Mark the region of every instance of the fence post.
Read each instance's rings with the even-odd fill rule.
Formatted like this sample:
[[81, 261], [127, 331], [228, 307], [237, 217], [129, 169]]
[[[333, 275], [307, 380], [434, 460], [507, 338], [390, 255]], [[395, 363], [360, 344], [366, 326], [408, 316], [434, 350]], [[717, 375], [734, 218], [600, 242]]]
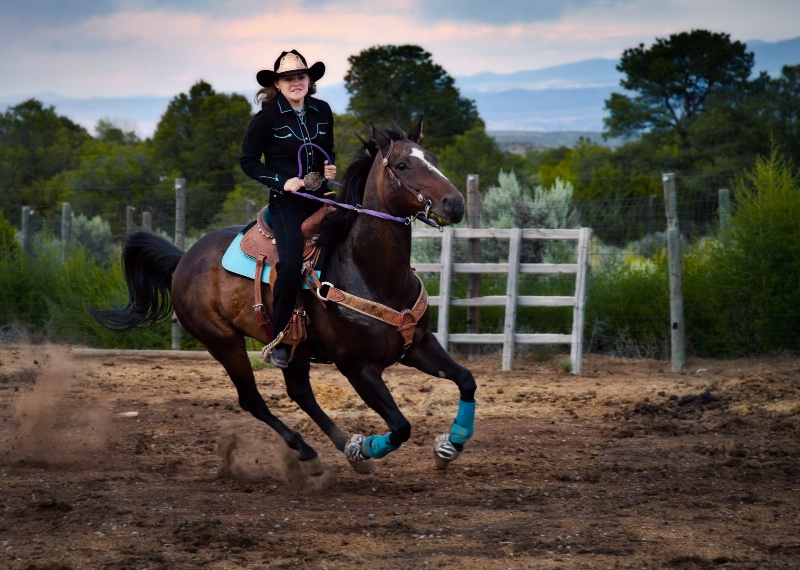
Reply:
[[507, 292], [504, 327], [504, 337], [502, 359], [502, 370], [512, 370], [514, 361], [516, 326], [516, 320], [518, 297], [518, 287], [522, 234], [521, 228], [513, 228], [510, 235], [508, 259]]
[[441, 265], [439, 295], [439, 305], [437, 329], [437, 336], [440, 343], [445, 350], [448, 349], [450, 297], [451, 292], [453, 236], [454, 231], [451, 225], [444, 228], [442, 239]]
[[246, 200], [246, 214], [245, 221], [248, 222], [254, 219], [254, 212], [253, 214], [254, 206], [254, 201], [250, 200]]
[[150, 212], [144, 211], [142, 214], [142, 228], [148, 232], [152, 232], [152, 216]]
[[[176, 178], [175, 182], [176, 198], [175, 242], [175, 245], [182, 249], [185, 247], [185, 229], [186, 213], [185, 178]], [[174, 312], [173, 311], [172, 322], [172, 337], [171, 348], [174, 350], [180, 350], [181, 334], [181, 326]]]
[[575, 304], [573, 310], [572, 344], [570, 351], [570, 357], [571, 373], [578, 375], [582, 373], [583, 332], [585, 319], [586, 291], [589, 266], [589, 252], [591, 240], [591, 228], [580, 228], [580, 234], [577, 246], [577, 269], [575, 293]]
[[132, 234], [134, 227], [133, 214], [136, 208], [130, 205], [126, 207], [126, 235]]
[[681, 240], [678, 221], [675, 177], [674, 173], [665, 173], [662, 177], [664, 194], [666, 207], [669, 277], [671, 332], [671, 350], [672, 372], [677, 373], [683, 372], [686, 363], [685, 352], [685, 329], [682, 286], [681, 251]]
[[[468, 174], [467, 179], [467, 210], [468, 228], [475, 229], [480, 228], [480, 218], [481, 212], [478, 174]], [[477, 335], [480, 331], [480, 307], [467, 307], [467, 333]], [[480, 297], [481, 275], [472, 273], [468, 275], [467, 294], [468, 299]], [[480, 238], [469, 238], [468, 243], [468, 262], [473, 263], [480, 263]], [[481, 346], [477, 344], [470, 344], [468, 350], [468, 359], [475, 362], [481, 355]]]
[[175, 182], [176, 198], [175, 240], [175, 245], [182, 249], [185, 247], [185, 235], [186, 213], [186, 201], [185, 186], [186, 182], [185, 178], [176, 178]]
[[63, 202], [62, 205], [61, 232], [61, 248], [62, 246], [61, 256], [62, 262], [67, 260], [68, 255], [69, 243], [71, 235], [71, 208], [69, 202]]
[[23, 251], [29, 254], [31, 253], [31, 233], [30, 218], [33, 213], [29, 206], [23, 206], [21, 210], [21, 225], [22, 247]]
[[719, 226], [721, 230], [725, 230], [729, 228], [730, 224], [730, 193], [728, 188], [722, 188], [718, 190], [719, 206], [718, 214], [719, 220]]

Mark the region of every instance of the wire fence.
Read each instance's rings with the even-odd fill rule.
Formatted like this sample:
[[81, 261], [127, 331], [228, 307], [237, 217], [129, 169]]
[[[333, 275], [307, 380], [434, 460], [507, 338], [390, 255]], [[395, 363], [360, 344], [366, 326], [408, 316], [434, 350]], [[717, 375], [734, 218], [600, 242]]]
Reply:
[[[664, 196], [659, 194], [572, 200], [572, 227], [591, 227], [596, 240], [618, 247], [666, 231]], [[111, 188], [102, 189], [106, 197], [95, 199], [82, 198], [70, 200], [67, 215], [91, 218], [98, 216], [111, 228], [113, 241], [120, 243], [130, 231], [143, 228], [168, 236], [173, 236], [176, 228], [176, 195], [164, 195], [163, 186], [137, 189], [137, 194], [152, 196], [144, 200], [124, 202], [116, 199], [114, 194], [128, 194], [127, 189]], [[255, 214], [267, 201], [268, 195], [261, 185], [253, 184], [249, 188], [263, 191], [263, 203], [247, 199], [232, 199], [215, 193], [212, 185], [192, 185], [190, 181], [185, 185], [185, 210], [183, 214], [188, 221], [187, 235], [195, 239], [203, 234], [229, 225], [244, 224], [254, 219]], [[730, 198], [726, 189], [708, 187], [702, 193], [695, 192], [687, 199], [679, 198], [680, 231], [689, 241], [714, 233], [728, 215]], [[65, 223], [63, 202], [23, 207], [16, 217], [9, 211], [4, 214], [15, 228], [33, 238], [40, 234], [60, 236]], [[192, 220], [210, 220], [203, 225], [193, 224]], [[483, 181], [483, 188], [491, 186], [495, 181]], [[202, 199], [195, 199], [196, 194], [202, 194]], [[83, 196], [87, 189], [80, 189]], [[459, 225], [466, 226], [466, 219]]]
[[[99, 256], [116, 253], [128, 232], [141, 229], [159, 233], [186, 249], [206, 233], [230, 225], [248, 224], [266, 202], [267, 192], [263, 191], [264, 203], [244, 198], [209, 197], [208, 189], [176, 181], [175, 195], [162, 195], [137, 204], [111, 203], [106, 200], [84, 200], [33, 207], [22, 207], [16, 222], [11, 219], [22, 245], [30, 251], [37, 242], [59, 243], [64, 256], [77, 241]], [[592, 229], [593, 243], [589, 253], [589, 265], [593, 268], [604, 268], [634, 257], [643, 261], [665, 245], [664, 235], [667, 228], [664, 196], [654, 195], [571, 201], [573, 227], [587, 227]], [[704, 197], [697, 197], [696, 191], [691, 200], [679, 198], [681, 234], [689, 241], [713, 234], [727, 220], [730, 198], [727, 190], [709, 188]], [[669, 307], [650, 298], [628, 300], [638, 317], [624, 317], [668, 322]], [[570, 295], [569, 287], [575, 287], [569, 280], [558, 282], [557, 275], [546, 284], [522, 283], [528, 294]], [[450, 319], [453, 332], [465, 332], [476, 315], [455, 309]], [[525, 316], [533, 308], [520, 311], [520, 318], [547, 326], [547, 322], [570, 322], [568, 314], [541, 318], [541, 308], [535, 317]], [[490, 333], [492, 327], [502, 326], [502, 314], [494, 315], [491, 309], [481, 309], [480, 320], [485, 331]], [[523, 252], [522, 263], [539, 263], [547, 253], [538, 248]], [[484, 257], [504, 258], [503, 246], [486, 245], [482, 261], [495, 261]], [[500, 275], [483, 279], [484, 289], [498, 288], [502, 295], [505, 287]], [[661, 339], [654, 342], [661, 344], [640, 355], [665, 357], [669, 352]], [[465, 296], [468, 285], [465, 279], [454, 282], [454, 296]], [[475, 261], [467, 258], [467, 247], [454, 252], [453, 262]], [[204, 227], [185, 226], [186, 220], [211, 219]], [[85, 228], [93, 218], [95, 226], [105, 226], [106, 230], [93, 234]], [[591, 350], [594, 331], [590, 329], [585, 334], [586, 343]], [[431, 294], [436, 294], [438, 282], [426, 283]], [[413, 255], [418, 257], [423, 254], [415, 241]], [[574, 258], [574, 252], [564, 252], [569, 257]], [[528, 332], [546, 332], [539, 328]], [[69, 310], [82, 311], [81, 306]], [[466, 227], [466, 217], [460, 226]], [[618, 317], [608, 316], [605, 321]]]

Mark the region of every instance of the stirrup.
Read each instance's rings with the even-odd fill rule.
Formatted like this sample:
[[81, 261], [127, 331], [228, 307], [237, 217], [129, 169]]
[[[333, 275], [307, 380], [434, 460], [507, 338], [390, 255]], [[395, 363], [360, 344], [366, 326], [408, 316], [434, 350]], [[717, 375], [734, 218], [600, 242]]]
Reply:
[[[272, 351], [275, 347], [281, 343], [285, 335], [282, 330], [273, 341], [263, 347], [261, 352], [263, 361], [269, 364], [270, 360], [270, 355]], [[293, 349], [289, 358], [290, 362], [293, 355]]]

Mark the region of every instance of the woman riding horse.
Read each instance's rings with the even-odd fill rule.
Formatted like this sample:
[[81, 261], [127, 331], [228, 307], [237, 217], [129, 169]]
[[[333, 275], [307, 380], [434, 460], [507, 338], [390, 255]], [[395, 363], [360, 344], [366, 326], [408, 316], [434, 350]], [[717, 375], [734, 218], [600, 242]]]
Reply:
[[[422, 120], [407, 135], [400, 130], [373, 131], [362, 152], [345, 171], [337, 209], [323, 220], [321, 241], [328, 244], [328, 262], [318, 291], [303, 290], [304, 305], [309, 317], [309, 340], [299, 344], [293, 359], [283, 371], [288, 396], [310, 417], [361, 474], [372, 471], [372, 460], [386, 456], [410, 438], [411, 426], [398, 407], [382, 377], [383, 370], [397, 362], [454, 382], [459, 392], [458, 411], [448, 433], [436, 436], [433, 449], [436, 466], [442, 469], [459, 456], [473, 432], [476, 384], [471, 372], [453, 361], [428, 328], [429, 311], [425, 289], [411, 266], [411, 223], [416, 217], [443, 225], [460, 222], [464, 212], [464, 197], [435, 166], [435, 157], [420, 147]], [[324, 471], [316, 451], [271, 412], [258, 390], [247, 350], [246, 336], [266, 344], [270, 341], [253, 312], [255, 294], [253, 281], [222, 268], [222, 257], [243, 229], [243, 225], [207, 233], [185, 253], [164, 238], [143, 231], [127, 236], [122, 258], [129, 294], [128, 305], [121, 310], [93, 311], [96, 318], [107, 327], [122, 331], [163, 321], [174, 312], [186, 331], [198, 340], [225, 369], [237, 389], [240, 407], [275, 430], [297, 454], [302, 469], [315, 476]], [[346, 377], [362, 400], [385, 421], [390, 431], [382, 435], [345, 434], [320, 407], [311, 388], [310, 357], [332, 362]], [[262, 283], [261, 292], [268, 305], [269, 287]]]
[[243, 141], [240, 162], [244, 173], [270, 188], [269, 209], [280, 261], [276, 265], [276, 277], [273, 288], [273, 325], [276, 337], [272, 341], [268, 356], [273, 365], [284, 369], [290, 360], [291, 350], [287, 344], [280, 342], [292, 315], [299, 286], [304, 242], [300, 229], [303, 221], [320, 207], [319, 203], [293, 196], [292, 193], [305, 189], [319, 197], [329, 189], [324, 181], [317, 188], [313, 188], [297, 175], [298, 152], [303, 175], [323, 171], [325, 180], [335, 179], [336, 167], [324, 159], [324, 155], [307, 144], [299, 154], [301, 144], [314, 143], [326, 152], [332, 162], [335, 157], [334, 150], [333, 115], [328, 104], [309, 95], [316, 93], [316, 82], [324, 75], [325, 67], [322, 62], [317, 62], [309, 68], [304, 57], [297, 50], [283, 51], [274, 64], [274, 70], [262, 70], [257, 75], [257, 81], [263, 88], [255, 95], [262, 107], [250, 122]]

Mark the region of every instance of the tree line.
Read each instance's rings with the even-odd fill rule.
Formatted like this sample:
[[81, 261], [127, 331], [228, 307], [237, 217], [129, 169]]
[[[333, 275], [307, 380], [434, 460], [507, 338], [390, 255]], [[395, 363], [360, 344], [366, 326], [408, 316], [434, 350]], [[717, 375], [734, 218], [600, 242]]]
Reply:
[[[617, 67], [622, 74], [621, 89], [606, 101], [605, 137], [626, 137], [628, 142], [614, 149], [584, 139], [572, 147], [529, 151], [524, 156], [503, 151], [487, 132], [474, 102], [461, 96], [452, 77], [423, 48], [413, 45], [374, 46], [348, 58], [350, 66], [344, 82], [350, 98], [346, 113], [336, 116], [335, 135], [340, 173], [354, 155], [371, 124], [408, 126], [422, 114], [425, 118], [425, 146], [439, 155], [441, 169], [460, 187], [471, 172], [494, 182], [501, 172], [515, 172], [523, 187], [551, 186], [559, 179], [573, 184], [575, 200], [660, 195], [660, 174], [674, 171], [680, 178], [681, 200], [714, 199], [715, 192], [776, 149], [792, 162], [800, 160], [800, 65], [784, 67], [779, 76], [753, 75], [754, 55], [727, 34], [696, 30], [656, 39], [652, 46], [641, 45], [625, 50]], [[152, 213], [154, 225], [174, 214], [164, 205], [174, 194], [174, 178], [188, 179], [194, 205], [186, 226], [199, 232], [219, 221], [220, 211], [244, 200], [265, 203], [266, 191], [243, 175], [238, 162], [241, 140], [252, 113], [252, 103], [243, 95], [219, 93], [202, 79], [170, 101], [151, 138], [142, 139], [107, 120], [99, 121], [93, 134], [34, 98], [8, 108], [0, 117], [0, 219], [15, 220], [23, 204], [46, 215], [58, 216], [51, 206], [67, 200], [78, 213], [111, 219], [117, 234], [127, 205]]]

